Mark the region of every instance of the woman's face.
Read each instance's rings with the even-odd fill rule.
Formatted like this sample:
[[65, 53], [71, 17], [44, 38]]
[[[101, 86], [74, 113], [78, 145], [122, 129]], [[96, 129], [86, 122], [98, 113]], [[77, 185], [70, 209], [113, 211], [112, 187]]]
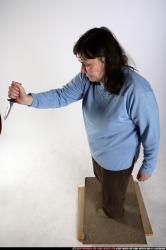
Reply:
[[104, 58], [86, 59], [82, 58], [78, 56], [78, 59], [81, 64], [81, 73], [87, 74], [86, 75], [90, 81], [95, 82], [100, 82], [104, 81], [105, 69], [105, 63]]

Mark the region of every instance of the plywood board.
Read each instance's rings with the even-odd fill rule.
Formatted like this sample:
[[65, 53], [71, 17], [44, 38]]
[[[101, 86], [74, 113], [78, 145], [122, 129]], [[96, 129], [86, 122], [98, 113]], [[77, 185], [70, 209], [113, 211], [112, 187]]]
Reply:
[[141, 217], [134, 184], [133, 179], [130, 180], [126, 201], [125, 210], [126, 208], [126, 214], [123, 219], [115, 220], [110, 218], [102, 217], [97, 214], [96, 209], [101, 203], [101, 187], [99, 181], [94, 177], [89, 177], [85, 179], [85, 200], [84, 195], [83, 187], [79, 188], [79, 192], [78, 196], [80, 205], [78, 205], [78, 234], [77, 236], [79, 240], [83, 241], [84, 244], [135, 244], [146, 244], [146, 239]]
[[84, 196], [85, 188], [83, 187], [79, 187], [78, 190], [78, 206], [77, 213], [78, 211], [77, 220], [77, 238], [79, 241], [83, 241], [84, 237], [83, 229], [83, 225], [84, 209]]
[[150, 223], [150, 222], [146, 208], [144, 202], [143, 197], [142, 197], [140, 188], [138, 182], [135, 182], [135, 188], [137, 196], [139, 206], [142, 220], [145, 233], [146, 236], [153, 236], [153, 232], [152, 227]]

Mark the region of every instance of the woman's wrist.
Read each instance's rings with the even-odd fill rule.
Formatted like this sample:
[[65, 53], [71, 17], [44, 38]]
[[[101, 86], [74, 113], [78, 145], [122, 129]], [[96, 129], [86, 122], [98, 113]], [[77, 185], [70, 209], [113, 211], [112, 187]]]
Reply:
[[26, 97], [26, 105], [31, 106], [32, 104], [33, 98], [31, 93], [28, 93]]

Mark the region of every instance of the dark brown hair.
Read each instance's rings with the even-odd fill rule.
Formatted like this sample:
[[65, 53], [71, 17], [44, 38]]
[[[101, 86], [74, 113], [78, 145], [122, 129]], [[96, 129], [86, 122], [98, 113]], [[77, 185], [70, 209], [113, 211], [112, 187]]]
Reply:
[[134, 70], [134, 68], [128, 65], [128, 58], [117, 40], [113, 34], [108, 28], [104, 27], [99, 27], [101, 28], [94, 28], [89, 30], [81, 36], [74, 46], [73, 49], [73, 53], [82, 57], [86, 59], [91, 59], [104, 57], [105, 59], [105, 76], [104, 83], [105, 89], [109, 91], [111, 93], [118, 94], [125, 81], [127, 77], [127, 73], [124, 73], [124, 67], [131, 68]]

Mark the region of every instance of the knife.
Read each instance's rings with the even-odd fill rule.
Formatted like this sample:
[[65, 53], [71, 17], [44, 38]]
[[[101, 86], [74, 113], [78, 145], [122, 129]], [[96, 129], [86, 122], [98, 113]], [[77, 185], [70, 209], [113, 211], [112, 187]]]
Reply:
[[8, 105], [5, 113], [4, 120], [6, 120], [9, 115], [14, 103], [16, 103], [16, 100], [11, 98], [6, 100], [8, 100]]

